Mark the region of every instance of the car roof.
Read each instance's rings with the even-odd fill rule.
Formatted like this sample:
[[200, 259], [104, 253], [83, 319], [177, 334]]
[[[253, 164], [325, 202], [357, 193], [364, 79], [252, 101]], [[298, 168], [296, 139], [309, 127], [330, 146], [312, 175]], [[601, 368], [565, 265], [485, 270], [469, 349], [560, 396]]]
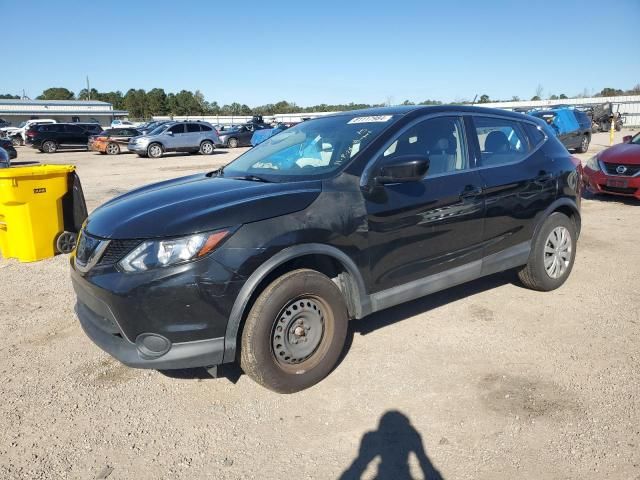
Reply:
[[[516, 119], [521, 119], [524, 117], [523, 113], [499, 109], [465, 105], [446, 104], [433, 106], [417, 105], [382, 107], [376, 107], [364, 109], [341, 112], [328, 115], [326, 116], [349, 116], [353, 117], [366, 116], [393, 115], [398, 115], [403, 116], [410, 113], [418, 115], [421, 114], [454, 112], [461, 113], [490, 114], [495, 115], [499, 115]], [[324, 117], [315, 117], [319, 119]]]

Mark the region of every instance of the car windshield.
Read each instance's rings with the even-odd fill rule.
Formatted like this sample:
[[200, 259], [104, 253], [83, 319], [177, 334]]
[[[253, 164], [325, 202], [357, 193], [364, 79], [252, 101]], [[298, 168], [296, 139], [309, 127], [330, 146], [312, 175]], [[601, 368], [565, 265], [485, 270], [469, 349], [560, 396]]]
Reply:
[[18, 126], [18, 128], [23, 128], [26, 124], [28, 122], [25, 121], [21, 122]]
[[391, 124], [394, 117], [390, 115], [358, 117], [340, 115], [340, 116], [321, 118], [301, 123], [270, 138], [248, 151], [223, 169], [223, 176], [228, 177], [258, 177], [273, 181], [282, 181], [291, 180], [297, 177], [310, 177], [324, 175], [338, 170], [374, 139], [381, 131]]
[[640, 145], [640, 133], [638, 134], [636, 134], [632, 139], [630, 143], [638, 145]]
[[148, 133], [147, 135], [158, 135], [162, 133], [168, 126], [169, 125], [164, 124], [157, 127]]

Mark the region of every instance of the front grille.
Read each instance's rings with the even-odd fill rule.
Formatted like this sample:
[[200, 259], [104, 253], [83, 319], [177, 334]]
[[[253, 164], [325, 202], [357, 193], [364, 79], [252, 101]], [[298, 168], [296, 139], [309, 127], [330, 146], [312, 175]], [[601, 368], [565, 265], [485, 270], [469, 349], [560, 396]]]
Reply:
[[[633, 176], [640, 172], [640, 165], [632, 165], [616, 163], [606, 163], [602, 162], [606, 173], [610, 175], [621, 176]], [[624, 167], [625, 171], [621, 173], [617, 171], [618, 167]]]
[[103, 255], [99, 260], [98, 265], [110, 265], [116, 263], [120, 260], [127, 254], [141, 243], [141, 240], [111, 240]]
[[621, 187], [616, 187], [604, 185], [601, 185], [602, 190], [614, 193], [624, 194], [631, 195], [635, 194], [638, 189], [636, 188], [629, 187], [625, 188]]

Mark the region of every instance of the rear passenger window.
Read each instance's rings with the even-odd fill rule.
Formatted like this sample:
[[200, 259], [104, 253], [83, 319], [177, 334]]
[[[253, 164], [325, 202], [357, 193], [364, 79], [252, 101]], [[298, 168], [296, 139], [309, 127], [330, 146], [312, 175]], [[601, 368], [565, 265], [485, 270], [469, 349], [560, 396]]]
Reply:
[[200, 126], [202, 131], [210, 131], [213, 129], [207, 125], [201, 124]]
[[187, 132], [189, 133], [200, 132], [200, 125], [198, 124], [187, 124]]
[[420, 122], [403, 133], [385, 150], [382, 157], [391, 158], [402, 155], [419, 154], [426, 155], [430, 161], [427, 177], [440, 174], [463, 170], [468, 168], [468, 158], [463, 137], [461, 120], [457, 117], [437, 117]]
[[545, 136], [543, 132], [537, 127], [529, 123], [525, 123], [525, 129], [527, 134], [529, 138], [530, 145], [534, 148], [538, 147], [544, 140]]
[[523, 128], [522, 123], [515, 121], [498, 118], [484, 117], [474, 117], [474, 122], [477, 136], [481, 152], [480, 166], [493, 166], [505, 164], [516, 163], [526, 158], [530, 150], [528, 144], [527, 138]]

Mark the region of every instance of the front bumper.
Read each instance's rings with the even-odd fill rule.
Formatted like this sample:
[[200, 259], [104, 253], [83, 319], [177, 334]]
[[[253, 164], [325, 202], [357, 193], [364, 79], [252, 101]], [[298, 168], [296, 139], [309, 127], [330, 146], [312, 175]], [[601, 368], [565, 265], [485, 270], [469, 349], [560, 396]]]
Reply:
[[146, 143], [142, 144], [136, 143], [128, 143], [127, 146], [128, 150], [135, 153], [140, 154], [145, 154], [147, 151], [148, 144]]
[[585, 166], [583, 175], [585, 184], [590, 192], [595, 193], [608, 194], [635, 198], [640, 199], [640, 177], [636, 176], [620, 176], [608, 175], [600, 170], [596, 171]]
[[[122, 273], [113, 267], [95, 267], [84, 275], [75, 268], [75, 256], [71, 257], [71, 277], [77, 300], [75, 309], [81, 325], [88, 337], [102, 349], [126, 365], [138, 368], [169, 369], [189, 368], [216, 365], [223, 363], [225, 344], [224, 339], [229, 314], [242, 282], [236, 281], [234, 273], [209, 257], [193, 262], [156, 271], [133, 274]], [[144, 340], [149, 337], [164, 343], [164, 348], [149, 350]]]

